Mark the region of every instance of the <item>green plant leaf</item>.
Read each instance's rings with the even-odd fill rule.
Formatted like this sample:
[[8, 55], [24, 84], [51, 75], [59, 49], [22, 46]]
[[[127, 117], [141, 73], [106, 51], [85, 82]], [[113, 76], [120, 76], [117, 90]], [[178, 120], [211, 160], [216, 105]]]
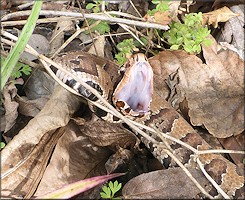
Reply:
[[106, 33], [107, 31], [107, 33], [110, 32], [110, 27], [107, 22], [103, 21], [101, 22], [97, 25], [95, 27], [91, 28], [91, 31], [97, 31], [102, 35]]
[[96, 13], [98, 13], [100, 10], [100, 8], [96, 6], [96, 7], [93, 8], [93, 12]]
[[[17, 62], [14, 69], [13, 70], [11, 74], [11, 77], [15, 78], [13, 79], [19, 78], [23, 75], [22, 73], [26, 74], [24, 75], [29, 75], [32, 70], [33, 69], [29, 66], [20, 62]], [[6, 58], [2, 56], [1, 55], [0, 60], [1, 63], [5, 61], [6, 59]]]
[[23, 29], [19, 38], [14, 47], [11, 51], [8, 57], [1, 67], [1, 91], [13, 71], [16, 64], [17, 63], [21, 53], [22, 53], [35, 27], [42, 5], [42, 1], [35, 1], [30, 15]]
[[200, 44], [196, 45], [197, 44], [193, 45], [193, 49], [192, 47], [193, 52], [200, 53], [201, 52], [201, 48]]
[[207, 27], [202, 27], [202, 14], [201, 12], [199, 13], [192, 13], [185, 15], [184, 24], [183, 24], [179, 22], [174, 22], [170, 24], [170, 30], [169, 30], [162, 35], [167, 39], [167, 41], [171, 47], [171, 49], [177, 49], [184, 48], [184, 50], [190, 53], [199, 53], [201, 52], [201, 48], [200, 44], [204, 42], [205, 44], [209, 44], [209, 41], [205, 42], [207, 37], [210, 33], [210, 29], [209, 31]]
[[126, 55], [125, 53], [121, 52], [119, 52], [119, 53], [115, 55], [115, 57], [117, 61], [116, 61], [119, 66], [125, 65], [123, 64], [126, 63], [127, 60]]
[[118, 192], [121, 188], [122, 186], [122, 184], [120, 183], [118, 183], [117, 179], [114, 183], [114, 193]]
[[29, 75], [30, 74], [32, 70], [30, 66], [26, 65], [23, 65], [22, 70], [22, 71], [25, 75]]
[[[140, 40], [145, 44], [143, 45], [147, 45], [148, 44], [148, 40], [144, 37], [140, 37]], [[142, 47], [142, 46], [137, 40], [133, 42], [133, 45], [136, 47]]]
[[148, 10], [147, 13], [148, 14], [151, 16], [155, 16], [153, 15], [158, 11], [155, 9], [151, 10]]
[[173, 50], [178, 50], [180, 45], [173, 45], [169, 48]]
[[113, 192], [114, 186], [111, 180], [108, 185], [109, 185], [109, 187]]
[[0, 148], [2, 149], [6, 146], [4, 142], [0, 142]]
[[86, 9], [91, 9], [96, 6], [96, 5], [92, 3], [88, 3], [86, 6]]
[[119, 191], [121, 189], [122, 185], [120, 182], [119, 184], [117, 180], [113, 183], [111, 180], [108, 184], [108, 186], [103, 186], [102, 189], [103, 193], [102, 191], [100, 194], [102, 198], [107, 198], [114, 199], [114, 197], [115, 193]]
[[169, 7], [167, 3], [162, 2], [160, 3], [156, 6], [156, 10], [163, 12], [170, 10], [169, 9]]
[[110, 188], [106, 186], [103, 186], [102, 189], [104, 193], [104, 197], [102, 198], [111, 198], [112, 197], [112, 193]]
[[119, 52], [119, 53], [115, 55], [116, 60], [117, 58], [117, 64], [118, 62], [119, 66], [121, 66], [127, 61], [127, 57], [132, 55], [133, 51], [137, 49], [132, 38], [130, 39], [126, 39], [121, 42], [117, 44], [117, 48]]
[[155, 4], [159, 4], [161, 2], [158, 0], [152, 0], [152, 3]]
[[16, 67], [12, 73], [11, 76], [14, 78], [18, 78], [22, 76], [23, 74], [28, 75], [30, 74], [32, 70], [31, 67], [22, 63], [18, 62], [16, 65]]

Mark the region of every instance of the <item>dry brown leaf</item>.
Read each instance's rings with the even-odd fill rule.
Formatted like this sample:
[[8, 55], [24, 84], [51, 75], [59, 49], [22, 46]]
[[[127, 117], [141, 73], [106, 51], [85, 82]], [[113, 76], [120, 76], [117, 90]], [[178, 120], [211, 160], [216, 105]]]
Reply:
[[[167, 80], [171, 89], [170, 100], [173, 106], [178, 110], [180, 106], [180, 103], [186, 102], [187, 106], [187, 112], [190, 118], [192, 125], [196, 126], [200, 126], [204, 125], [207, 130], [213, 135], [219, 138], [223, 138], [240, 134], [244, 129], [244, 119], [243, 115], [244, 105], [244, 87], [243, 83], [244, 77], [244, 64], [237, 54], [229, 50], [217, 52], [217, 45], [214, 39], [213, 41], [213, 45], [208, 47], [203, 46], [203, 52], [206, 63], [205, 65], [200, 59], [194, 55], [190, 55], [183, 51], [166, 51], [160, 52], [157, 56], [150, 59], [152, 65], [154, 69], [160, 69], [163, 65], [169, 69], [167, 71], [159, 70], [159, 72], [163, 71], [164, 75], [159, 81], [164, 81], [165, 73], [175, 75]], [[174, 67], [179, 67], [174, 74], [171, 64], [175, 62]]]
[[127, 162], [131, 160], [133, 154], [131, 150], [136, 148], [138, 149], [139, 140], [133, 133], [126, 129], [120, 124], [115, 124], [105, 121], [101, 119], [97, 119], [97, 121], [87, 121], [76, 119], [76, 123], [81, 125], [79, 127], [82, 133], [84, 133], [90, 140], [94, 144], [102, 147], [109, 146], [109, 148], [114, 150], [116, 153], [112, 155], [109, 159], [106, 164], [107, 173], [112, 173], [118, 168], [124, 166]]
[[159, 11], [155, 13], [154, 16], [156, 23], [162, 24], [165, 25], [169, 24], [171, 22], [171, 18], [169, 16], [169, 12], [165, 11], [167, 12], [159, 12]]
[[39, 175], [36, 170], [40, 171], [40, 167], [42, 162], [47, 159], [49, 154], [45, 154], [53, 149], [46, 150], [48, 151], [42, 154], [46, 145], [50, 145], [45, 138], [50, 138], [52, 135], [54, 130], [67, 124], [70, 118], [70, 114], [76, 111], [80, 101], [79, 97], [72, 95], [62, 87], [58, 86], [54, 91], [54, 92], [50, 99], [42, 110], [17, 134], [11, 142], [7, 144], [1, 153], [1, 163], [2, 181], [1, 183], [2, 191], [5, 191], [4, 195], [10, 194], [13, 196], [23, 197], [26, 195], [31, 195], [35, 190], [35, 185]]
[[227, 23], [226, 21], [224, 28], [220, 29], [221, 33], [217, 40], [219, 42], [227, 42], [224, 44], [228, 45], [226, 44], [233, 45], [230, 47], [233, 47], [234, 51], [237, 51], [241, 58], [244, 60], [244, 54], [245, 52], [244, 47], [245, 49], [244, 42], [244, 27], [243, 29], [244, 23], [244, 5], [242, 4], [240, 5], [236, 5], [229, 8], [232, 10], [232, 11], [240, 14], [239, 16], [231, 18]]
[[90, 48], [88, 52], [89, 53], [102, 57], [104, 57], [105, 40], [105, 38], [106, 37], [102, 36], [98, 38], [93, 44]]
[[[231, 136], [231, 137], [223, 139], [221, 137], [219, 140], [222, 145], [223, 145], [224, 149], [232, 150], [243, 151], [245, 150], [244, 143], [240, 144], [235, 136]], [[234, 162], [238, 167], [238, 170], [239, 168], [241, 174], [244, 174], [244, 162], [243, 164], [244, 155], [242, 154], [229, 154], [231, 158], [232, 158]], [[243, 134], [238, 135], [241, 136], [238, 138], [242, 140], [240, 141], [244, 141], [244, 139], [245, 135]]]
[[45, 97], [32, 100], [28, 100], [25, 96], [22, 97], [18, 96], [17, 95], [16, 100], [19, 104], [19, 113], [23, 114], [22, 115], [35, 117], [45, 105], [48, 100], [48, 98], [45, 98]]
[[18, 112], [17, 110], [19, 105], [14, 99], [17, 94], [17, 89], [15, 85], [16, 84], [24, 84], [23, 79], [18, 79], [6, 85], [3, 90], [3, 95], [4, 101], [3, 105], [5, 110], [5, 124], [4, 132], [6, 132], [12, 128], [18, 116]]
[[6, 10], [10, 8], [11, 8], [12, 4], [10, 0], [2, 0], [1, 2], [1, 6], [0, 10]]
[[127, 171], [128, 171], [129, 165], [129, 163], [132, 159], [134, 155], [135, 154], [131, 151], [127, 149], [120, 148], [116, 153], [111, 156], [110, 157], [105, 164], [105, 169], [106, 167], [107, 174], [113, 174], [111, 173], [116, 172], [116, 170], [120, 168], [121, 170], [121, 172], [123, 167], [127, 168], [124, 170]]
[[76, 181], [95, 176], [106, 174], [106, 171], [104, 165], [108, 158], [111, 154], [111, 151], [105, 148], [94, 145], [84, 133], [79, 130], [77, 125], [71, 122], [64, 128], [64, 133], [58, 142], [56, 146], [49, 164], [37, 189], [34, 196], [38, 196], [51, 191], [59, 188], [63, 185], [75, 182]]
[[[101, 119], [96, 120], [98, 121], [89, 121], [84, 123], [87, 125], [80, 125], [80, 129], [84, 134], [88, 136], [93, 143], [99, 146], [105, 146], [116, 147], [113, 149], [117, 150], [117, 147], [126, 148], [128, 147], [133, 148], [135, 144], [139, 142], [139, 140], [133, 133], [128, 130], [124, 128], [123, 128], [121, 124], [113, 124], [109, 122], [105, 121]], [[76, 121], [79, 125], [79, 121], [76, 120]]]
[[[199, 98], [199, 104], [203, 109], [204, 113], [201, 113], [200, 117], [204, 117], [204, 120], [200, 118], [196, 120], [196, 124], [200, 123], [202, 120], [204, 125], [208, 130], [212, 134], [219, 138], [225, 138], [233, 135], [237, 135], [244, 131], [244, 114], [243, 116], [244, 109], [244, 64], [242, 60], [239, 55], [234, 52], [229, 50], [217, 52], [216, 46], [216, 42], [212, 37], [213, 45], [209, 47], [202, 45], [203, 53], [206, 63], [209, 68], [208, 75], [209, 73], [209, 81], [207, 85], [208, 90], [202, 92], [207, 92], [205, 96], [207, 101], [204, 104]], [[212, 97], [212, 100], [209, 98]]]
[[168, 11], [164, 12], [157, 11], [154, 15], [155, 16], [151, 16], [148, 14], [145, 15], [144, 18], [146, 21], [151, 22], [160, 23], [158, 24], [166, 25], [170, 23], [171, 22], [171, 18], [169, 17], [169, 13]]
[[[118, 9], [122, 12], [133, 15], [139, 17], [144, 16], [148, 10], [149, 3], [147, 2], [149, 1], [141, 0], [135, 0], [132, 2], [122, 0], [124, 1], [111, 1], [115, 4], [119, 4], [118, 7]], [[136, 12], [136, 8], [137, 10], [138, 12]], [[140, 15], [138, 14], [139, 11]]]
[[34, 192], [42, 176], [47, 164], [49, 157], [52, 152], [53, 148], [57, 142], [58, 138], [64, 133], [61, 131], [49, 131], [43, 135], [37, 145], [32, 144], [29, 142], [12, 151], [12, 155], [8, 157], [2, 165], [2, 169], [1, 186], [2, 188], [1, 195], [9, 199], [16, 198], [30, 198]]
[[62, 0], [62, 4], [60, 1], [47, 2], [43, 2], [42, 9], [45, 10], [56, 10], [60, 11], [66, 9], [64, 10], [71, 11], [78, 11], [78, 9], [76, 9], [72, 6], [70, 5], [68, 8], [67, 5], [68, 0]]
[[240, 14], [234, 13], [227, 7], [225, 6], [221, 8], [207, 13], [202, 14], [203, 18], [202, 24], [205, 25], [210, 25], [212, 24], [214, 28], [217, 28], [218, 26], [218, 22], [225, 22], [229, 20], [231, 18], [236, 16], [240, 16], [238, 15]]
[[153, 69], [154, 73], [154, 92], [158, 93], [158, 94], [166, 100], [169, 95], [169, 88], [167, 84], [166, 85], [166, 80], [167, 80], [170, 74], [174, 74], [181, 66], [181, 63], [178, 58], [178, 55], [176, 55], [170, 51], [163, 51], [165, 52], [160, 52], [160, 53], [153, 57], [149, 58], [149, 62], [151, 65]]
[[[183, 199], [183, 198], [187, 199], [191, 199], [200, 198], [200, 191], [195, 185], [187, 176], [181, 168], [168, 168], [170, 169], [156, 171], [142, 174], [132, 179], [123, 187], [122, 194], [125, 199]], [[208, 181], [199, 170], [193, 169], [189, 169], [190, 172], [204, 188], [208, 185]], [[205, 188], [208, 190], [209, 188]]]

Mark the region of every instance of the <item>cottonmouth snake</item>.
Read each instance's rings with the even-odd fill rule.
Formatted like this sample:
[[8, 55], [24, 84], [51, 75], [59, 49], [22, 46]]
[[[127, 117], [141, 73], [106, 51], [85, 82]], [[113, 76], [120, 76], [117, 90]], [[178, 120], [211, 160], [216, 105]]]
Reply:
[[[136, 121], [148, 126], [153, 126], [162, 132], [174, 137], [199, 150], [207, 150], [211, 148], [184, 119], [178, 112], [174, 110], [166, 100], [153, 91], [153, 76], [152, 69], [144, 54], [137, 54], [131, 57], [125, 65], [125, 72], [123, 78], [119, 81], [118, 67], [114, 62], [80, 51], [73, 51], [75, 52], [64, 53], [57, 56], [54, 61], [73, 74], [80, 78], [89, 85], [96, 89], [101, 95], [111, 103], [113, 102], [117, 109], [125, 115], [129, 116]], [[234, 164], [219, 154], [199, 154], [199, 158], [203, 166], [208, 173], [223, 190], [227, 194], [231, 197], [243, 197], [244, 176], [241, 175]], [[58, 78], [76, 91], [92, 101], [98, 101], [98, 99], [93, 93], [86, 89], [78, 82], [52, 65], [51, 68]], [[185, 165], [195, 167], [193, 152], [178, 144], [172, 141], [168, 141], [169, 146], [171, 147], [176, 155]], [[166, 165], [176, 165], [166, 154], [162, 143], [154, 144], [144, 138], [140, 138], [150, 150], [156, 158]], [[111, 121], [119, 121], [119, 119], [96, 107], [91, 108], [101, 118]], [[218, 196], [217, 190], [213, 189], [208, 192], [213, 196]], [[157, 136], [151, 135], [154, 139], [159, 140]]]

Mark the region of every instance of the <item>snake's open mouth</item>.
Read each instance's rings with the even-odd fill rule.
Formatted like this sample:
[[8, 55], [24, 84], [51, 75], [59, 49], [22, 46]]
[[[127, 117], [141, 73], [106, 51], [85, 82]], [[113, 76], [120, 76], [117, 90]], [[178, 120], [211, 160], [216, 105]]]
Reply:
[[151, 67], [143, 54], [138, 54], [141, 56], [143, 55], [143, 57], [134, 58], [134, 64], [129, 67], [126, 71], [123, 78], [115, 90], [113, 99], [114, 103], [118, 109], [135, 116], [136, 115], [141, 115], [149, 111], [149, 108], [152, 97], [153, 89], [153, 72]]

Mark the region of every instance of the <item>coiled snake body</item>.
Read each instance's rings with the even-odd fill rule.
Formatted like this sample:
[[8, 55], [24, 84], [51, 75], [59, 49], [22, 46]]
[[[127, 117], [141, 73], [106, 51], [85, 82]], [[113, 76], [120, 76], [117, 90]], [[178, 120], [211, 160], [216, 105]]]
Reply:
[[[74, 51], [72, 52], [61, 54], [53, 60], [94, 88], [106, 99], [110, 102], [113, 102], [117, 109], [121, 111], [124, 115], [128, 115], [136, 117], [134, 120], [147, 125], [152, 125], [162, 132], [182, 141], [199, 150], [206, 150], [211, 148], [184, 119], [178, 112], [174, 110], [166, 100], [153, 92], [153, 75], [151, 67], [146, 58], [143, 54], [137, 54], [130, 58], [125, 66], [126, 70], [123, 78], [118, 84], [117, 80], [119, 76], [117, 72], [118, 66], [112, 62], [102, 58], [83, 52]], [[243, 196], [244, 177], [240, 174], [235, 165], [219, 154], [202, 154], [198, 156], [204, 168], [220, 187], [231, 197], [239, 197]], [[66, 74], [52, 66], [51, 68], [59, 79], [87, 98], [93, 101], [98, 101], [97, 97], [92, 93]], [[180, 145], [172, 141], [168, 141], [169, 146], [173, 149], [178, 158], [186, 165], [193, 166], [193, 152]], [[169, 158], [164, 151], [164, 147], [162, 143], [157, 144], [153, 144], [142, 137], [141, 139], [151, 151], [155, 157], [163, 163], [171, 165], [175, 164]], [[108, 113], [95, 107], [96, 114], [104, 119], [108, 119]], [[208, 192], [214, 196], [219, 195], [214, 189]], [[117, 118], [111, 117], [112, 120], [118, 120]], [[159, 140], [159, 138], [154, 139]]]

